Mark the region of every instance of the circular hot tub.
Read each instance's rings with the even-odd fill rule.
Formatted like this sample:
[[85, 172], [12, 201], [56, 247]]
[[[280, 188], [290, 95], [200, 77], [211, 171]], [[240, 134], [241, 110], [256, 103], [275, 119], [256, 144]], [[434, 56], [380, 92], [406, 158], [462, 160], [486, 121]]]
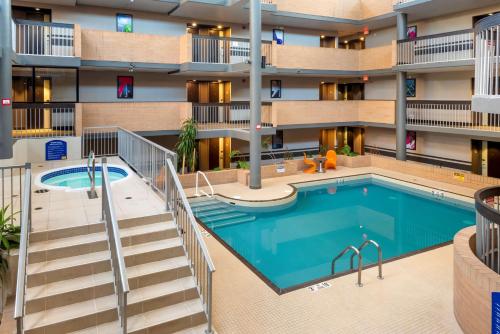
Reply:
[[[87, 170], [87, 166], [73, 166], [51, 170], [40, 174], [37, 179], [37, 183], [40, 187], [57, 190], [76, 190], [89, 189], [91, 185]], [[124, 168], [117, 166], [108, 164], [108, 169], [110, 182], [116, 182], [124, 180], [129, 177], [129, 172]], [[102, 180], [102, 170], [100, 165], [96, 165], [95, 170], [95, 181], [96, 187], [101, 186]]]

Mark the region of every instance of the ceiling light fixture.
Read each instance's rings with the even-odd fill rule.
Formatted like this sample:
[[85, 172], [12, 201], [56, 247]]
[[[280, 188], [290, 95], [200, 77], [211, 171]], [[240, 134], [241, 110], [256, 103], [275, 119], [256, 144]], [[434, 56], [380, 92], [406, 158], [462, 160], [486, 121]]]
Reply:
[[325, 35], [321, 35], [320, 38], [323, 39], [325, 38]]
[[190, 25], [193, 27], [197, 27], [197, 23], [195, 22], [194, 22]]

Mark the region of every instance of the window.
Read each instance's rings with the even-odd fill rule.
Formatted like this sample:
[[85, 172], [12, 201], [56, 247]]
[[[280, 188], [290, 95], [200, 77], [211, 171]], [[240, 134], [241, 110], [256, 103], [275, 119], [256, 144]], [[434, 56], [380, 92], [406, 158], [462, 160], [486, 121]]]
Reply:
[[283, 147], [284, 142], [283, 135], [283, 130], [277, 130], [275, 135], [272, 136], [272, 149], [282, 149]]

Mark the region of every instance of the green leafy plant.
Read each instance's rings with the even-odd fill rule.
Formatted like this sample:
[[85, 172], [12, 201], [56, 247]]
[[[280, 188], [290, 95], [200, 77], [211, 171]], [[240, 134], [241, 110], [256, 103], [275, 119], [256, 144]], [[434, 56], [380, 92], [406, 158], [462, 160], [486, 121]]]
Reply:
[[268, 149], [269, 147], [272, 143], [272, 137], [270, 136], [263, 136], [261, 142], [261, 148], [264, 149]]
[[192, 171], [194, 171], [196, 158], [196, 143], [197, 131], [198, 131], [196, 123], [191, 117], [183, 122], [180, 133], [178, 141], [176, 145], [176, 150], [180, 157], [182, 157], [182, 167], [181, 173], [184, 174], [186, 164], [191, 167]]
[[360, 155], [357, 153], [352, 151], [351, 147], [348, 145], [346, 145], [340, 149], [338, 153], [338, 154], [352, 157]]
[[9, 214], [9, 206], [0, 209], [0, 257], [1, 255], [0, 264], [0, 281], [3, 290], [4, 283], [6, 279], [8, 271], [8, 264], [7, 257], [11, 249], [19, 248], [20, 238], [20, 226], [14, 225], [15, 220], [15, 216], [19, 212]]
[[238, 161], [238, 168], [247, 170], [250, 169], [250, 163], [247, 161]]
[[232, 160], [241, 154], [242, 153], [238, 150], [232, 150], [229, 155], [230, 159]]
[[328, 145], [321, 145], [319, 148], [319, 154], [322, 156], [326, 156], [328, 149]]
[[214, 167], [212, 171], [222, 171], [223, 169], [219, 167], [215, 167], [215, 169]]
[[283, 155], [283, 159], [286, 160], [293, 160], [294, 158], [293, 154], [288, 150], [287, 150], [285, 151], [284, 151]]

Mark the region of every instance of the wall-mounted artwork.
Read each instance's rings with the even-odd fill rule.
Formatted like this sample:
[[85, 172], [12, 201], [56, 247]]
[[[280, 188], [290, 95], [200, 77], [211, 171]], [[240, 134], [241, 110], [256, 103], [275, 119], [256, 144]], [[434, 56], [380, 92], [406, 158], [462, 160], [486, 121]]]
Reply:
[[406, 82], [406, 96], [409, 97], [416, 97], [416, 79], [407, 79]]
[[122, 99], [132, 99], [133, 97], [133, 88], [134, 78], [131, 76], [118, 76], [117, 79], [117, 98]]
[[281, 80], [271, 80], [271, 98], [273, 99], [277, 99], [281, 98], [281, 88], [282, 90], [281, 84]]
[[416, 145], [417, 135], [415, 131], [409, 131], [407, 132], [406, 143], [406, 149], [415, 151], [416, 149]]
[[410, 26], [408, 27], [407, 28], [407, 38], [410, 40], [415, 40], [417, 37], [417, 26]]
[[121, 32], [132, 33], [133, 31], [133, 16], [128, 14], [124, 14], [118, 13], [116, 16], [116, 28], [117, 32]]
[[279, 45], [283, 45], [284, 43], [284, 30], [280, 29], [273, 29], [273, 41], [276, 41], [276, 44]]

